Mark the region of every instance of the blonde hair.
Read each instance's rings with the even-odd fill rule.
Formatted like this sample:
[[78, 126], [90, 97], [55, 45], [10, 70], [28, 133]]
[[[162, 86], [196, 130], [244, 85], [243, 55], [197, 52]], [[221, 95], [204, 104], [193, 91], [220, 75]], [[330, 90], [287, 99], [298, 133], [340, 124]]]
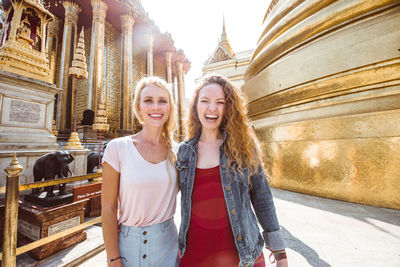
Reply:
[[204, 77], [195, 91], [190, 105], [187, 124], [188, 126], [187, 137], [192, 140], [202, 127], [197, 112], [197, 107], [199, 96], [201, 89], [210, 84], [217, 84], [221, 86], [225, 95], [225, 106], [223, 118], [219, 128], [221, 132], [226, 131], [226, 137], [223, 148], [228, 157], [228, 165], [233, 168], [238, 168], [239, 171], [247, 166], [250, 170], [250, 175], [248, 178], [257, 172], [258, 168], [263, 165], [260, 163], [261, 153], [257, 146], [256, 138], [251, 129], [247, 114], [246, 102], [240, 90], [235, 87], [226, 77], [215, 75]]
[[162, 79], [154, 76], [150, 76], [141, 79], [136, 85], [134, 98], [133, 105], [133, 109], [136, 117], [142, 125], [143, 123], [143, 119], [140, 114], [139, 110], [140, 102], [140, 96], [143, 89], [150, 86], [154, 86], [160, 88], [168, 93], [168, 99], [170, 106], [170, 110], [168, 118], [166, 122], [164, 123], [161, 134], [164, 141], [168, 147], [167, 164], [167, 169], [168, 175], [171, 181], [170, 167], [169, 169], [168, 164], [169, 163], [173, 166], [176, 174], [175, 164], [176, 160], [176, 155], [172, 149], [172, 145], [173, 141], [172, 136], [176, 126], [175, 117], [176, 111], [176, 107], [172, 97], [172, 86]]

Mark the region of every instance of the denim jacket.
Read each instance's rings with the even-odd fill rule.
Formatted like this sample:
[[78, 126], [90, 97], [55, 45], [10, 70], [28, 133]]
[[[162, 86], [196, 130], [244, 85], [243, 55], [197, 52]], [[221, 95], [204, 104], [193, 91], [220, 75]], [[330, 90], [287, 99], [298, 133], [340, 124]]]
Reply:
[[[258, 170], [251, 178], [252, 185], [249, 185], [248, 178], [250, 171], [248, 168], [242, 169], [242, 173], [232, 168], [228, 167], [228, 159], [221, 144], [220, 149], [219, 166], [224, 196], [234, 237], [240, 260], [239, 266], [253, 266], [255, 261], [262, 251], [264, 243], [271, 250], [281, 250], [285, 248], [283, 233], [280, 228], [276, 214], [272, 195], [265, 174], [260, 166]], [[179, 234], [179, 247], [181, 256], [185, 253], [186, 247], [186, 238], [190, 222], [191, 214], [191, 198], [194, 182], [197, 158], [197, 146], [200, 135], [200, 131], [194, 138], [180, 144], [178, 152], [178, 159], [176, 165], [179, 172], [179, 178], [181, 194], [181, 222]], [[263, 230], [263, 237], [261, 236], [257, 222], [256, 215]], [[224, 133], [223, 142], [225, 141], [226, 133]], [[251, 207], [251, 203], [254, 209], [255, 215]]]

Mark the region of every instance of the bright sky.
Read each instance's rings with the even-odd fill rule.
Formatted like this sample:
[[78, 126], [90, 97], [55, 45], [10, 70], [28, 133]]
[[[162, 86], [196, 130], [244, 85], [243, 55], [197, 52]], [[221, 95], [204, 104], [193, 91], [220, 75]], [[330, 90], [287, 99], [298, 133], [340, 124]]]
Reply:
[[184, 50], [186, 56], [191, 62], [191, 69], [185, 77], [186, 97], [190, 97], [195, 85], [194, 80], [202, 75], [202, 70], [203, 64], [213, 52], [217, 46], [222, 30], [223, 15], [225, 15], [226, 30], [228, 39], [235, 53], [255, 48], [258, 39], [261, 34], [262, 21], [268, 6], [271, 0], [195, 0], [141, 0], [142, 5], [156, 25], [160, 28], [161, 32], [167, 32], [171, 33], [176, 48]]

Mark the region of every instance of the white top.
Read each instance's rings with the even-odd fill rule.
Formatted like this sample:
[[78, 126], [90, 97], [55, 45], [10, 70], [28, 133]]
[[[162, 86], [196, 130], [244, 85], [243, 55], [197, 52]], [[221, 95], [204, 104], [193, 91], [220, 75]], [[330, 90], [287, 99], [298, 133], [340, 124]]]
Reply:
[[[130, 226], [140, 227], [153, 225], [169, 219], [173, 217], [176, 208], [177, 182], [177, 176], [175, 167], [168, 163], [170, 170], [171, 178], [169, 178], [167, 170], [166, 160], [156, 164], [150, 163], [143, 158], [133, 143], [131, 136], [117, 138], [108, 143], [102, 161], [106, 162], [114, 168], [120, 175], [118, 202], [119, 202], [119, 215], [118, 224]], [[177, 146], [176, 142], [173, 144], [173, 151]]]

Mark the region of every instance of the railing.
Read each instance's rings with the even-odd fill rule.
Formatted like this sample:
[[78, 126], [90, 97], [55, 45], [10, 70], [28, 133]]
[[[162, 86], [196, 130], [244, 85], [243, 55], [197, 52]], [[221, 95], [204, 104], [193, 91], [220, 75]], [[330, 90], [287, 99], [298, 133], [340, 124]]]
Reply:
[[72, 228], [63, 231], [58, 233], [38, 240], [17, 248], [17, 234], [18, 212], [18, 208], [19, 192], [25, 190], [60, 184], [67, 183], [101, 177], [102, 173], [98, 173], [71, 177], [48, 181], [25, 184], [19, 185], [19, 177], [23, 167], [18, 163], [15, 153], [14, 157], [9, 166], [5, 170], [7, 173], [6, 187], [0, 187], [0, 193], [6, 193], [5, 209], [4, 214], [3, 250], [0, 254], [0, 259], [5, 267], [16, 267], [16, 256], [46, 244], [75, 232], [86, 228], [90, 226], [101, 222], [101, 217], [97, 217]]

